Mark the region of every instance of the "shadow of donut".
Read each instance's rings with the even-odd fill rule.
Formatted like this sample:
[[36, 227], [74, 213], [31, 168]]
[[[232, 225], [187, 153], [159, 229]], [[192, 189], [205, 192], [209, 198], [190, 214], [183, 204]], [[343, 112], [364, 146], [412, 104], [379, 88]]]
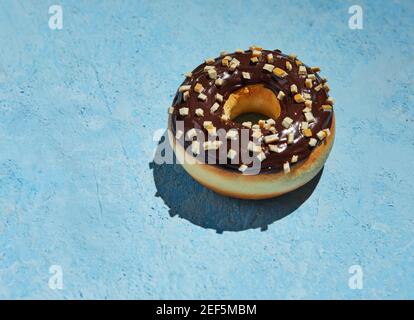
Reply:
[[[299, 189], [275, 198], [262, 200], [243, 200], [222, 196], [206, 188], [197, 182], [178, 164], [158, 164], [154, 162], [150, 162], [150, 167], [153, 171], [154, 180], [157, 190], [156, 196], [161, 197], [169, 209], [170, 217], [178, 216], [189, 221], [194, 224], [207, 229], [213, 229], [220, 233], [227, 231], [241, 231], [259, 228], [263, 231], [267, 230], [268, 226], [292, 213], [308, 199], [316, 187], [321, 177], [323, 169], [310, 181]], [[163, 152], [172, 152], [170, 148]], [[167, 144], [162, 147], [168, 149]]]

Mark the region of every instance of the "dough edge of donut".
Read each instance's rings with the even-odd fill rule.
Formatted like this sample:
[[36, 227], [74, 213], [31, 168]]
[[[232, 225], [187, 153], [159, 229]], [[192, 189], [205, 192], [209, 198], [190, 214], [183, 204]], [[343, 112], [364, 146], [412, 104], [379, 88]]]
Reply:
[[[178, 161], [183, 167], [188, 174], [201, 184], [219, 194], [235, 198], [256, 200], [276, 197], [297, 189], [304, 185], [317, 175], [323, 167], [332, 149], [335, 135], [335, 117], [333, 113], [330, 130], [331, 134], [326, 138], [311, 152], [307, 159], [290, 167], [290, 172], [286, 174], [282, 170], [274, 173], [260, 173], [256, 175], [244, 175], [239, 172], [224, 169], [214, 165], [202, 163], [187, 153], [183, 147], [177, 143], [174, 135], [171, 129], [171, 119], [169, 119], [168, 132], [169, 142], [175, 153]], [[192, 162], [183, 161], [184, 157], [191, 157]]]

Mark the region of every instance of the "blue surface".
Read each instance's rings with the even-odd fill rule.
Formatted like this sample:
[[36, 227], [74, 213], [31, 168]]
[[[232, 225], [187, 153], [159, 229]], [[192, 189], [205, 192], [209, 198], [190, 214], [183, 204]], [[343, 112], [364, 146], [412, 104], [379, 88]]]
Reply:
[[[413, 96], [414, 1], [220, 1], [218, 5], [211, 1], [62, 1], [64, 22], [63, 30], [49, 30], [48, 25], [50, 1], [25, 1], [1, 0], [0, 8], [0, 298], [405, 298], [414, 298], [414, 200], [414, 100]], [[286, 197], [262, 202], [239, 201], [218, 196], [196, 184], [177, 166], [160, 166], [151, 164], [157, 142], [153, 141], [154, 133], [165, 131], [168, 107], [184, 73], [190, 71], [206, 57], [215, 56], [221, 51], [247, 47], [252, 44], [297, 53], [304, 62], [322, 67], [322, 76], [328, 77], [332, 95], [336, 99], [337, 133], [335, 145], [318, 184]], [[364, 30], [348, 29], [348, 8], [356, 2], [364, 7]], [[48, 287], [49, 267], [56, 264], [63, 267], [64, 290], [52, 290]], [[348, 268], [356, 264], [363, 268], [363, 290], [350, 290]]]

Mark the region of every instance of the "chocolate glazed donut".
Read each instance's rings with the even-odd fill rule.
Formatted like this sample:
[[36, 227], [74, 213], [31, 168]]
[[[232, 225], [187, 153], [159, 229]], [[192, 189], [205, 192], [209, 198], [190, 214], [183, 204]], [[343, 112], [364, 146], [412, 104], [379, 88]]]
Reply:
[[[335, 127], [333, 108], [333, 99], [328, 96], [329, 87], [326, 80], [319, 76], [319, 68], [306, 66], [294, 55], [285, 55], [279, 50], [272, 51], [253, 46], [247, 51], [239, 50], [231, 54], [223, 52], [219, 58], [207, 60], [187, 75], [185, 80], [180, 87], [169, 110], [169, 138], [178, 159], [191, 176], [209, 188], [226, 195], [241, 198], [257, 199], [273, 197], [295, 189], [306, 183], [318, 173], [325, 163], [333, 144]], [[233, 144], [216, 141], [197, 142], [195, 129], [202, 131], [211, 138], [222, 128], [227, 132], [226, 138], [230, 140], [240, 140], [239, 148], [234, 148]], [[262, 113], [265, 117], [256, 124], [249, 122], [240, 123], [233, 121], [238, 115], [249, 112]], [[253, 155], [259, 164], [259, 175], [247, 175], [252, 164], [247, 164], [242, 161], [247, 154]], [[207, 165], [212, 150], [216, 151], [216, 160], [224, 152], [226, 160]], [[246, 141], [241, 140], [242, 131], [247, 131], [250, 139]], [[188, 156], [197, 157], [190, 163], [184, 160]]]

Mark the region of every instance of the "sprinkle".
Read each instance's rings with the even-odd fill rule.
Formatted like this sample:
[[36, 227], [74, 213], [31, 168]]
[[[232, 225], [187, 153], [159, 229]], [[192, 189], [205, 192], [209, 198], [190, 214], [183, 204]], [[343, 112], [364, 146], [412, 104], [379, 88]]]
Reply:
[[331, 132], [330, 134], [330, 130], [331, 129], [327, 128], [322, 130], [326, 133], [326, 137], [330, 136]]
[[322, 88], [322, 86], [324, 85], [320, 84], [315, 87], [314, 88], [315, 91], [319, 92]]
[[223, 96], [221, 94], [217, 93], [215, 96], [216, 101], [220, 102], [221, 104], [223, 101]]
[[193, 128], [191, 129], [187, 132], [187, 137], [190, 141], [193, 137], [197, 136], [197, 131]]
[[294, 133], [290, 132], [287, 136], [287, 142], [288, 144], [292, 144], [294, 141]]
[[283, 165], [284, 173], [286, 174], [290, 172], [290, 167], [289, 162], [285, 162]]
[[242, 77], [245, 79], [251, 79], [250, 74], [251, 73], [246, 72], [242, 72]]
[[310, 137], [312, 136], [312, 132], [310, 128], [305, 128], [307, 129], [303, 129], [302, 132], [305, 137]]
[[242, 49], [236, 49], [235, 52], [238, 53], [244, 53], [244, 50]]
[[249, 47], [249, 50], [253, 51], [254, 50], [263, 50], [263, 48], [255, 45], [253, 45]]
[[203, 123], [203, 127], [206, 129], [213, 127], [212, 121], [204, 121]]
[[255, 64], [259, 62], [258, 58], [257, 57], [253, 57], [251, 58], [250, 59], [251, 63]]
[[216, 112], [219, 107], [220, 107], [219, 103], [215, 102], [210, 109], [211, 114], [212, 113]]
[[320, 72], [320, 67], [311, 67], [311, 70], [314, 72]]
[[326, 103], [332, 106], [335, 104], [335, 100], [331, 97], [328, 97], [326, 101]]
[[229, 130], [226, 134], [226, 139], [232, 140], [236, 140], [238, 135], [238, 131], [236, 130]]
[[222, 66], [228, 67], [229, 65], [229, 60], [225, 58], [223, 58], [221, 64], [222, 62]]
[[236, 157], [237, 153], [235, 150], [231, 149], [230, 148], [227, 154], [227, 158], [231, 159], [232, 160]]
[[221, 114], [221, 118], [223, 121], [227, 121], [231, 119], [230, 118], [228, 115], [224, 114], [222, 116]]
[[272, 72], [273, 71], [275, 67], [273, 65], [269, 64], [265, 64], [263, 67], [263, 69], [269, 72]]
[[293, 53], [292, 53], [288, 56], [292, 59], [295, 60], [297, 58], [297, 54]]
[[214, 69], [210, 69], [208, 70], [208, 74], [210, 78], [211, 79], [216, 79], [217, 77], [217, 71]]
[[247, 170], [248, 166], [244, 164], [243, 164], [237, 169], [241, 172], [245, 172]]
[[273, 126], [271, 126], [268, 130], [274, 134], [278, 133], [277, 132], [276, 128]]
[[297, 93], [296, 95], [295, 93], [294, 100], [298, 103], [303, 103], [305, 100], [301, 94]]
[[182, 116], [187, 116], [189, 113], [189, 108], [183, 107], [185, 108], [180, 108], [179, 110], [179, 114]]
[[306, 67], [301, 65], [302, 66], [299, 66], [298, 74], [301, 75], [307, 75], [307, 71]]
[[305, 80], [305, 84], [308, 89], [312, 88], [313, 84], [312, 79], [309, 79], [309, 78]]
[[252, 127], [252, 129], [257, 129], [255, 130], [260, 129], [260, 125], [258, 124], [254, 124]]
[[266, 123], [271, 125], [275, 125], [276, 123], [274, 119], [270, 118], [266, 120]]
[[310, 109], [311, 111], [312, 105], [312, 100], [306, 100], [304, 104], [305, 104], [305, 107]]
[[277, 98], [278, 100], [282, 101], [285, 96], [285, 93], [283, 91], [279, 91]]
[[197, 83], [194, 87], [194, 91], [198, 93], [200, 93], [204, 91], [204, 88], [202, 84], [201, 83]]
[[252, 137], [256, 139], [258, 139], [263, 135], [260, 129], [259, 130], [255, 130], [252, 134]]
[[179, 130], [176, 132], [176, 139], [180, 139], [183, 135], [183, 131]]
[[310, 107], [306, 106], [302, 111], [303, 113], [307, 113], [312, 111], [312, 109]]
[[209, 58], [205, 60], [205, 63], [208, 65], [214, 64], [215, 60], [214, 58]]
[[191, 149], [193, 154], [198, 155], [200, 154], [200, 143], [197, 141], [192, 141]]
[[203, 71], [206, 72], [207, 72], [212, 69], [215, 69], [215, 66], [208, 65], [204, 67]]
[[296, 163], [298, 160], [298, 156], [297, 155], [293, 155], [291, 159], [291, 163]]
[[253, 127], [252, 126], [252, 124], [249, 120], [248, 122], [244, 122], [243, 121], [242, 126], [249, 128]]
[[198, 99], [204, 101], [206, 101], [207, 97], [205, 94], [201, 93], [198, 95]]
[[301, 61], [297, 59], [295, 62], [295, 63], [297, 66], [301, 66], [303, 64], [302, 61]]
[[286, 128], [286, 129], [290, 127], [292, 125], [293, 121], [294, 120], [288, 117], [285, 117], [282, 122], [282, 126]]
[[174, 112], [174, 106], [173, 108], [172, 106], [168, 108], [168, 113], [171, 114]]
[[222, 57], [228, 55], [229, 54], [228, 51], [221, 51], [220, 53], [220, 57], [221, 55]]
[[325, 84], [324, 82], [323, 87], [325, 91], [325, 92], [329, 92], [330, 90], [330, 88], [328, 84], [326, 82]]
[[279, 136], [276, 134], [272, 134], [268, 136], [265, 136], [264, 138], [264, 142], [266, 143], [270, 143], [274, 142], [279, 141]]
[[302, 122], [301, 121], [301, 126], [302, 130], [304, 130], [308, 128], [309, 128], [309, 126], [308, 122], [304, 122], [306, 121]]
[[234, 71], [238, 66], [239, 68], [240, 62], [240, 61], [235, 58], [233, 58], [230, 63], [229, 69], [232, 71]]
[[273, 69], [273, 74], [274, 74], [280, 78], [283, 78], [287, 76], [288, 74], [283, 70], [277, 67]]
[[272, 64], [274, 61], [273, 55], [274, 54], [271, 53], [267, 54], [266, 59], [267, 63]]
[[[226, 134], [226, 139], [232, 140], [234, 140], [232, 141], [237, 140], [238, 133], [237, 130], [230, 129]], [[221, 140], [221, 137], [220, 138]]]
[[320, 131], [316, 134], [319, 140], [321, 140], [321, 141], [326, 138], [327, 135], [325, 131], [322, 130]]
[[292, 69], [292, 64], [288, 61], [286, 61], [285, 66], [286, 64], [286, 69], [289, 71], [293, 70]]
[[290, 87], [291, 93], [295, 93], [294, 94], [298, 93], [298, 89], [296, 85], [294, 84], [293, 83]]
[[250, 140], [247, 146], [247, 149], [250, 151], [257, 153], [262, 151], [262, 149], [260, 145], [257, 145], [255, 144], [251, 141]]
[[260, 120], [259, 119], [258, 124], [260, 128], [264, 128], [266, 123], [266, 121], [264, 120]]
[[216, 134], [217, 136], [216, 127], [212, 126], [211, 127], [206, 129], [209, 135], [212, 136], [216, 136]]
[[332, 111], [333, 108], [332, 105], [322, 105], [321, 108], [323, 111]]
[[190, 90], [191, 86], [192, 85], [183, 85], [179, 87], [179, 92], [184, 92]]
[[183, 100], [186, 101], [188, 100], [190, 96], [190, 92], [189, 91], [185, 91], [183, 94]]
[[252, 52], [252, 56], [255, 57], [260, 57], [262, 53], [260, 50], [258, 50], [254, 49]]
[[198, 108], [195, 110], [195, 114], [200, 117], [203, 117], [204, 115], [204, 110], [200, 108]]
[[311, 100], [312, 96], [308, 93], [307, 92], [303, 92], [302, 94], [304, 99], [307, 100]]
[[261, 152], [255, 157], [261, 162], [266, 159], [266, 156], [264, 152]]
[[186, 79], [187, 78], [191, 78], [192, 76], [192, 72], [189, 72], [185, 74]]
[[223, 79], [216, 79], [215, 81], [215, 85], [219, 87], [223, 85], [224, 81]]
[[315, 74], [309, 74], [308, 73], [307, 78], [312, 80], [316, 80], [316, 78]]
[[276, 145], [269, 144], [268, 146], [270, 151], [277, 153], [281, 153], [283, 150], [284, 149], [280, 148]]
[[312, 147], [315, 147], [317, 143], [317, 140], [315, 138], [311, 138], [309, 141], [309, 145]]
[[203, 146], [204, 150], [216, 150], [220, 148], [222, 144], [222, 142], [220, 141], [207, 141], [203, 143]]
[[316, 121], [315, 120], [315, 119], [312, 113], [313, 112], [305, 112], [304, 114], [305, 118], [308, 123]]

